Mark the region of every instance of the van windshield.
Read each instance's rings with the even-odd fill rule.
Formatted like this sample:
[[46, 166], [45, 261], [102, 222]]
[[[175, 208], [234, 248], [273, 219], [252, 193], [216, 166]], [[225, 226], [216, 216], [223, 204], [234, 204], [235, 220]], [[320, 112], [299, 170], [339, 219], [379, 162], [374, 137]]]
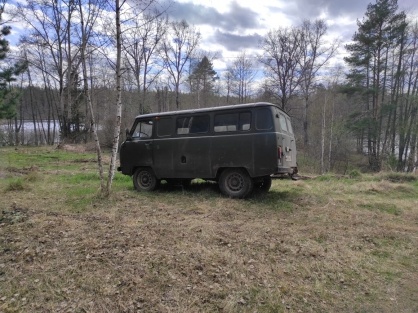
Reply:
[[153, 121], [151, 120], [143, 120], [141, 121], [140, 121], [136, 124], [135, 129], [132, 135], [132, 138], [150, 138], [152, 135], [152, 131]]

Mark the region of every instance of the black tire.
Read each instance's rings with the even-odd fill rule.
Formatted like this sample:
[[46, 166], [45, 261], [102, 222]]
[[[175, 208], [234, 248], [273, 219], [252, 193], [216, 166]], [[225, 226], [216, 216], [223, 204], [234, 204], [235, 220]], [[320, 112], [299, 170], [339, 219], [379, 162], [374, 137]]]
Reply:
[[231, 198], [244, 198], [248, 196], [252, 192], [253, 188], [253, 182], [249, 175], [244, 169], [235, 168], [231, 168], [223, 171], [219, 179], [219, 186], [222, 193], [227, 196]]
[[134, 186], [137, 191], [151, 191], [155, 190], [158, 186], [159, 182], [151, 168], [138, 168], [135, 172], [133, 176], [133, 182]]
[[269, 176], [265, 176], [267, 177], [263, 177], [262, 180], [255, 183], [255, 187], [256, 187], [258, 191], [264, 192], [268, 192], [270, 190], [272, 183], [272, 178]]

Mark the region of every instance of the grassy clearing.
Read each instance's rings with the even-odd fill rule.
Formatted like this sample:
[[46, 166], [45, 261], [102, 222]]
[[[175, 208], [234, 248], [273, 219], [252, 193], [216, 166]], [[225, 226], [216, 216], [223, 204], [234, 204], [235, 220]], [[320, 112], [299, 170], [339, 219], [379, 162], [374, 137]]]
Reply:
[[196, 181], [188, 188], [163, 186], [159, 191], [152, 193], [138, 193], [133, 190], [131, 178], [116, 174], [113, 193], [109, 199], [97, 198], [99, 184], [94, 155], [46, 148], [26, 148], [18, 149], [0, 148], [0, 312], [293, 312], [418, 312], [418, 183], [416, 176], [391, 174], [368, 175], [355, 173], [345, 176], [326, 175], [308, 181], [274, 180], [270, 193], [257, 195], [247, 200], [235, 200], [222, 197], [216, 185]]

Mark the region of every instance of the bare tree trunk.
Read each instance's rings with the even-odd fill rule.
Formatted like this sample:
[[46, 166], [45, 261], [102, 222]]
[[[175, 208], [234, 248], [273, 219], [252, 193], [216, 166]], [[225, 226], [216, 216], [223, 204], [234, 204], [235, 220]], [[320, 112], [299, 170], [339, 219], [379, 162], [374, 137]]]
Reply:
[[30, 102], [32, 117], [32, 119], [34, 130], [35, 145], [37, 146], [39, 145], [38, 140], [37, 127], [35, 110], [34, 105], [33, 93], [32, 88], [32, 82], [29, 67], [27, 70], [29, 85]]
[[122, 104], [121, 96], [122, 92], [121, 87], [121, 74], [122, 76], [121, 67], [121, 26], [120, 15], [121, 7], [120, 0], [115, 0], [116, 8], [115, 6], [116, 14], [116, 53], [117, 51], [116, 60], [116, 89], [117, 93], [116, 104], [116, 121], [113, 136], [112, 149], [111, 160], [109, 168], [108, 177], [105, 192], [106, 197], [110, 194], [116, 166], [117, 153], [119, 142], [121, 124]]
[[304, 147], [305, 151], [308, 151], [309, 142], [308, 123], [308, 111], [309, 101], [309, 97], [306, 95], [304, 98], [303, 117], [303, 129], [304, 143]]
[[333, 97], [331, 105], [331, 113], [330, 128], [330, 137], [329, 142], [328, 161], [328, 170], [332, 169], [331, 168], [332, 152], [333, 130], [334, 120], [335, 95], [336, 94], [333, 94]]
[[321, 137], [321, 174], [324, 174], [325, 170], [324, 166], [325, 150], [325, 139], [326, 115], [327, 96], [326, 91], [325, 93], [325, 100], [323, 106], [322, 118]]

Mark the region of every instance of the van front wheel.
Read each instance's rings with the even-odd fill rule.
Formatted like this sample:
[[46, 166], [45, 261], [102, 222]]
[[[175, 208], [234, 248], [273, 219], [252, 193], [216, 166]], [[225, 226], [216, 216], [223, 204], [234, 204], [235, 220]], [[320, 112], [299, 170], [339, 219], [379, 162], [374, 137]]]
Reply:
[[227, 196], [233, 198], [244, 198], [250, 194], [253, 189], [253, 181], [245, 170], [241, 169], [237, 169], [231, 168], [232, 169], [227, 169], [223, 171], [219, 179], [219, 186], [222, 193]]
[[146, 168], [138, 168], [135, 172], [133, 176], [133, 180], [134, 186], [137, 191], [151, 191], [155, 190], [158, 186], [159, 181], [157, 179], [152, 169]]

